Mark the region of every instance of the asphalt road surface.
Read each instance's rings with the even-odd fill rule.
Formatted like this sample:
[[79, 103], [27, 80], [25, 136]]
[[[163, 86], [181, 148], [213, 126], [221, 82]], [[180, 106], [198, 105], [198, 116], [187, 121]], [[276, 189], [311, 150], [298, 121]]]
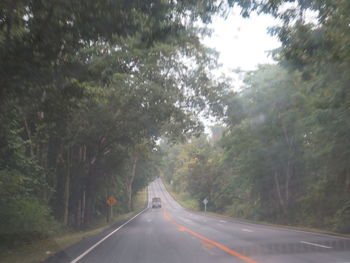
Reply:
[[329, 235], [249, 223], [236, 220], [188, 211], [180, 206], [167, 192], [161, 180], [157, 179], [149, 185], [149, 201], [154, 197], [160, 197], [162, 201], [162, 208], [151, 208], [151, 204], [142, 212], [130, 220], [90, 240], [74, 246], [61, 253], [60, 257], [53, 258], [50, 262], [113, 263], [207, 263], [211, 262], [220, 263], [243, 263], [342, 263], [350, 262], [350, 238]]

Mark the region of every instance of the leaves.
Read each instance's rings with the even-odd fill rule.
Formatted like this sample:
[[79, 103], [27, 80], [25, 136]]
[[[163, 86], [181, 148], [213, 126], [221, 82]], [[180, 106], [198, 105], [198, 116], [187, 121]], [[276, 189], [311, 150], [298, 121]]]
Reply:
[[50, 213], [57, 220], [78, 228], [88, 225], [106, 213], [105, 198], [113, 195], [120, 201], [115, 209], [119, 212], [126, 211], [133, 195], [147, 184], [156, 174], [159, 155], [156, 142], [164, 133], [173, 140], [180, 139], [199, 133], [203, 128], [197, 116], [202, 112], [211, 110], [206, 104], [214, 104], [226, 87], [211, 79], [210, 68], [216, 65], [216, 56], [200, 44], [199, 36], [206, 33], [206, 29], [198, 26], [198, 18], [207, 21], [217, 10], [211, 1], [190, 1], [184, 2], [162, 1], [92, 1], [76, 2], [61, 0], [57, 1], [26, 1], [6, 2], [0, 3], [0, 122], [0, 169], [1, 205], [10, 204], [3, 213], [12, 223], [9, 228], [24, 224], [24, 215], [21, 210], [17, 220], [15, 209], [26, 210], [31, 217], [24, 228], [37, 228], [36, 222], [51, 224]]

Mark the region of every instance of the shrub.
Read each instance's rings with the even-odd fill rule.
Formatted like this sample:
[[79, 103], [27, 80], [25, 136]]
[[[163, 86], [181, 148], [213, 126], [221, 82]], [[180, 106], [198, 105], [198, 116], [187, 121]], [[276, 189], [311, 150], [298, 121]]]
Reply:
[[50, 208], [46, 203], [38, 199], [33, 192], [29, 191], [30, 187], [26, 187], [30, 178], [25, 176], [18, 171], [14, 170], [1, 170], [0, 175], [0, 237], [2, 245], [12, 245], [15, 243], [26, 241], [27, 242], [37, 238], [45, 237], [58, 230], [58, 225], [52, 217]]

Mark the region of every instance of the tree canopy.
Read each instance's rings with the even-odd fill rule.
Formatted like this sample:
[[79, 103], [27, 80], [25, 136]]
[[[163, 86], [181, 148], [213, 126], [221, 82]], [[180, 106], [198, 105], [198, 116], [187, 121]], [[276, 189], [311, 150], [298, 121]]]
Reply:
[[199, 35], [207, 33], [205, 28], [196, 25], [198, 19], [208, 23], [216, 8], [211, 1], [188, 1], [184, 2], [164, 1], [32, 1], [1, 2], [0, 7], [0, 123], [0, 179], [1, 197], [0, 202], [1, 236], [12, 241], [26, 233], [29, 237], [49, 234], [57, 223], [78, 228], [87, 226], [107, 212], [106, 199], [114, 195], [118, 200], [117, 212], [132, 210], [132, 196], [157, 174], [156, 169], [159, 157], [156, 142], [161, 135], [165, 135], [173, 140], [200, 133], [203, 127], [198, 118], [198, 113], [208, 109], [207, 104], [214, 105], [222, 95], [223, 85], [212, 79], [210, 70], [216, 63], [216, 55], [201, 44]]
[[[106, 197], [115, 196], [118, 200], [117, 213], [132, 210], [132, 196], [161, 171], [168, 181], [173, 180], [175, 191], [184, 191], [197, 201], [208, 196], [210, 209], [242, 217], [316, 226], [348, 233], [350, 219], [349, 114], [350, 50], [349, 23], [350, 1], [329, 0], [317, 1], [289, 0], [249, 1], [241, 0], [165, 1], [161, 0], [71, 1], [20, 0], [0, 2], [0, 222], [0, 237], [10, 243], [14, 240], [45, 236], [64, 226], [82, 228], [107, 214]], [[248, 17], [252, 12], [269, 13], [283, 22], [269, 31], [281, 40], [281, 48], [274, 52], [276, 65], [262, 65], [256, 70], [247, 73], [241, 92], [232, 91], [228, 82], [216, 79], [211, 72], [217, 65], [217, 53], [201, 44], [201, 36], [209, 33], [205, 26], [214, 15], [222, 15], [235, 5], [241, 6], [241, 16]], [[214, 139], [210, 141], [200, 135], [204, 128], [199, 116], [207, 114], [217, 117], [222, 123], [213, 130]], [[159, 146], [160, 137], [169, 144]]]

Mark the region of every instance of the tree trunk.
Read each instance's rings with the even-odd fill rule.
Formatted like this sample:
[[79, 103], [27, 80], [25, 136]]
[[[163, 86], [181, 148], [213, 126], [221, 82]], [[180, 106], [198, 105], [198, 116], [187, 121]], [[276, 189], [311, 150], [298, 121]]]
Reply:
[[[92, 178], [95, 171], [95, 168], [93, 164], [89, 161], [89, 165], [87, 169], [87, 173], [86, 184], [84, 190], [85, 195], [84, 196], [84, 206], [83, 204], [84, 210], [84, 226], [88, 226], [91, 220], [91, 219], [93, 204], [94, 187], [94, 183], [92, 182]], [[87, 160], [92, 160], [91, 159], [91, 156], [89, 156]]]
[[[44, 174], [45, 182], [50, 182], [49, 173], [47, 172], [49, 169], [48, 158], [49, 152], [48, 154], [49, 148], [49, 146], [48, 142], [47, 142], [42, 145], [42, 154], [40, 159], [41, 167], [42, 165], [43, 169], [45, 172]], [[51, 198], [53, 193], [52, 188], [51, 189], [49, 185], [47, 186], [45, 186], [43, 190], [43, 199], [47, 202], [49, 202]]]
[[288, 207], [289, 197], [289, 184], [291, 176], [290, 169], [290, 160], [288, 160], [287, 165], [286, 177], [285, 186], [285, 203], [286, 207]]
[[[110, 220], [110, 213], [109, 206], [106, 202], [105, 204], [106, 210], [106, 221], [109, 222]], [[109, 190], [108, 186], [105, 190], [106, 190], [106, 200], [110, 197]]]
[[275, 183], [278, 197], [279, 203], [284, 213], [285, 213], [285, 203], [283, 199], [281, 191], [280, 184], [278, 180], [278, 176], [277, 171], [275, 171], [274, 176]]
[[345, 190], [346, 192], [350, 192], [350, 171], [349, 173], [350, 169], [348, 168], [346, 168], [345, 171], [345, 182], [344, 187], [345, 185]]
[[128, 203], [128, 207], [127, 207], [129, 212], [132, 211], [132, 189], [131, 184], [128, 183], [127, 187], [126, 191], [127, 189], [127, 197]]
[[81, 224], [82, 204], [82, 200], [80, 199], [79, 198], [76, 212], [76, 227], [79, 228]]
[[32, 143], [31, 133], [28, 123], [25, 116], [24, 115], [23, 113], [24, 124], [28, 139], [31, 142], [29, 143], [30, 155], [32, 157], [34, 157], [34, 150], [32, 145], [33, 141]]
[[84, 188], [83, 193], [82, 200], [81, 215], [81, 224], [85, 224], [85, 216], [86, 200], [86, 192]]
[[126, 186], [128, 202], [128, 210], [129, 212], [132, 211], [132, 185], [135, 177], [136, 171], [136, 167], [138, 159], [138, 155], [135, 153], [133, 157], [132, 169], [131, 170], [130, 176], [127, 181], [127, 186]]
[[69, 204], [70, 190], [69, 192], [70, 184], [70, 147], [67, 152], [67, 173], [65, 182], [64, 193], [64, 209], [63, 218], [63, 222], [65, 226], [68, 225], [69, 209]]

